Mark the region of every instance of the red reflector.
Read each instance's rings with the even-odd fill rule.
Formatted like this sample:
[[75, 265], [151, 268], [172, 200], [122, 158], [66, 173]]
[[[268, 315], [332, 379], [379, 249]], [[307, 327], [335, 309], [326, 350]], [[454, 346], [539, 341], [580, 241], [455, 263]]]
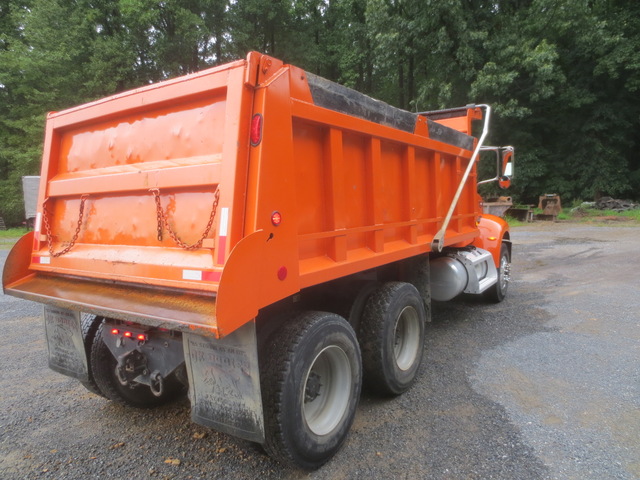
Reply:
[[136, 340], [142, 341], [146, 341], [147, 339], [146, 335], [144, 334], [138, 334], [136, 338], [138, 339]]
[[262, 134], [262, 115], [256, 113], [252, 118], [251, 124], [250, 135], [251, 146], [256, 146], [260, 143]]
[[283, 266], [278, 269], [277, 276], [279, 280], [283, 281], [286, 279], [288, 272], [286, 267], [284, 266]]
[[127, 331], [123, 333], [124, 337], [130, 338], [134, 336], [133, 335], [131, 332]]
[[277, 211], [273, 213], [271, 217], [272, 224], [275, 226], [279, 226], [281, 224], [282, 220], [282, 215], [280, 214], [281, 213]]
[[115, 328], [111, 330], [111, 333], [115, 335], [118, 335], [120, 333], [119, 329]]

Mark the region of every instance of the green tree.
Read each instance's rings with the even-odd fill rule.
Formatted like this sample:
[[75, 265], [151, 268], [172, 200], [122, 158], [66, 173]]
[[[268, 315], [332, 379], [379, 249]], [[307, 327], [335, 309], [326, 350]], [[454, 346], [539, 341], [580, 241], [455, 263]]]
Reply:
[[244, 56], [250, 50], [262, 51], [405, 109], [421, 111], [475, 103], [489, 103], [495, 108], [490, 143], [515, 145], [517, 153], [517, 179], [511, 193], [529, 202], [542, 193], [558, 192], [567, 200], [605, 194], [638, 198], [640, 190], [639, 128], [640, 114], [640, 2], [632, 0], [344, 0], [5, 0], [0, 6], [0, 213], [9, 224], [22, 220], [21, 175], [38, 173], [45, 111], [58, 110], [133, 87], [187, 73]]
[[31, 2], [12, 2], [8, 4], [8, 13], [3, 9], [3, 23], [14, 28], [3, 32], [3, 47], [0, 51], [0, 82], [3, 102], [0, 118], [0, 130], [2, 137], [0, 148], [0, 213], [8, 224], [19, 223], [23, 217], [21, 176], [38, 173], [42, 147], [44, 119], [44, 112], [80, 103], [90, 98], [84, 84], [84, 79], [77, 65], [88, 63], [87, 39], [91, 37], [81, 9], [76, 3], [51, 0], [35, 0]]
[[236, 58], [243, 58], [248, 51], [257, 50], [267, 54], [287, 60], [288, 47], [293, 40], [290, 36], [292, 29], [292, 2], [281, 0], [274, 0], [267, 2], [260, 0], [245, 0], [233, 2], [229, 7], [229, 24], [232, 41], [229, 47]]

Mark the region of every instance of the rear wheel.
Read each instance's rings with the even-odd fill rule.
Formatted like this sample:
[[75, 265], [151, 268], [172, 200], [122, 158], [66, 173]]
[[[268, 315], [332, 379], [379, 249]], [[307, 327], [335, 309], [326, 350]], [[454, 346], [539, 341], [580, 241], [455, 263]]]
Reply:
[[82, 314], [81, 323], [82, 333], [85, 350], [87, 356], [88, 370], [88, 380], [80, 382], [88, 391], [95, 394], [103, 397], [105, 396], [100, 389], [95, 381], [91, 367], [91, 349], [96, 333], [102, 322], [102, 318], [89, 314]]
[[383, 395], [398, 395], [407, 390], [414, 381], [422, 361], [426, 315], [423, 301], [417, 290], [412, 284], [400, 282], [390, 282], [383, 285], [371, 295], [366, 306], [360, 328], [360, 338], [363, 358], [364, 380], [369, 390]]
[[510, 280], [510, 257], [509, 250], [506, 244], [503, 243], [501, 247], [500, 256], [500, 262], [497, 274], [498, 278], [496, 284], [491, 287], [484, 293], [485, 297], [490, 301], [497, 303], [501, 302], [506, 296], [508, 287]]
[[172, 375], [166, 379], [162, 392], [159, 396], [154, 394], [149, 386], [136, 383], [123, 384], [119, 379], [116, 371], [117, 361], [103, 340], [104, 323], [100, 323], [95, 334], [91, 350], [90, 360], [91, 370], [96, 384], [105, 397], [111, 400], [124, 405], [139, 408], [152, 408], [169, 402], [175, 399], [185, 391], [183, 385]]
[[354, 331], [345, 319], [335, 314], [320, 312], [307, 312], [286, 323], [272, 335], [261, 351], [262, 370], [261, 375], [261, 385], [264, 402], [265, 426], [265, 449], [273, 457], [282, 462], [308, 469], [318, 468], [332, 457], [342, 445], [352, 424], [359, 398], [362, 378], [360, 353]]

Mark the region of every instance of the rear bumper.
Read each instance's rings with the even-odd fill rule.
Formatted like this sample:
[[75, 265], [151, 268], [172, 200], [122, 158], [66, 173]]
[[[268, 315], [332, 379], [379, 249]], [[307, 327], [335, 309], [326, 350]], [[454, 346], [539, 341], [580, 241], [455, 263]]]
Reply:
[[14, 247], [7, 258], [3, 275], [3, 287], [5, 294], [42, 303], [156, 327], [188, 332], [219, 338], [220, 334], [216, 318], [216, 295], [198, 293], [182, 290], [165, 289], [122, 283], [116, 283], [56, 275], [29, 270], [30, 251], [33, 242], [32, 233], [24, 236]]
[[109, 284], [81, 279], [37, 274], [4, 288], [6, 294], [51, 305], [122, 320], [173, 330], [185, 331], [208, 336], [219, 337], [215, 314], [216, 304], [216, 297], [176, 291], [153, 289], [124, 284]]

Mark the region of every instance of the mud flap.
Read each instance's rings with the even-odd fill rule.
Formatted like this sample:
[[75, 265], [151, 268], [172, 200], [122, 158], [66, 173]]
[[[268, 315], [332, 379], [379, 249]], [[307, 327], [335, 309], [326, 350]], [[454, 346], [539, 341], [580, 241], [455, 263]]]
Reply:
[[222, 339], [215, 339], [188, 333], [183, 334], [185, 358], [190, 388], [189, 395], [192, 407], [192, 421], [241, 438], [260, 443], [264, 443], [264, 423], [260, 387], [255, 323], [252, 321]]
[[57, 372], [86, 382], [89, 380], [88, 373], [88, 365], [82, 333], [81, 320], [81, 312], [50, 306], [44, 306], [44, 315], [46, 336], [49, 354], [48, 362], [51, 369]]

